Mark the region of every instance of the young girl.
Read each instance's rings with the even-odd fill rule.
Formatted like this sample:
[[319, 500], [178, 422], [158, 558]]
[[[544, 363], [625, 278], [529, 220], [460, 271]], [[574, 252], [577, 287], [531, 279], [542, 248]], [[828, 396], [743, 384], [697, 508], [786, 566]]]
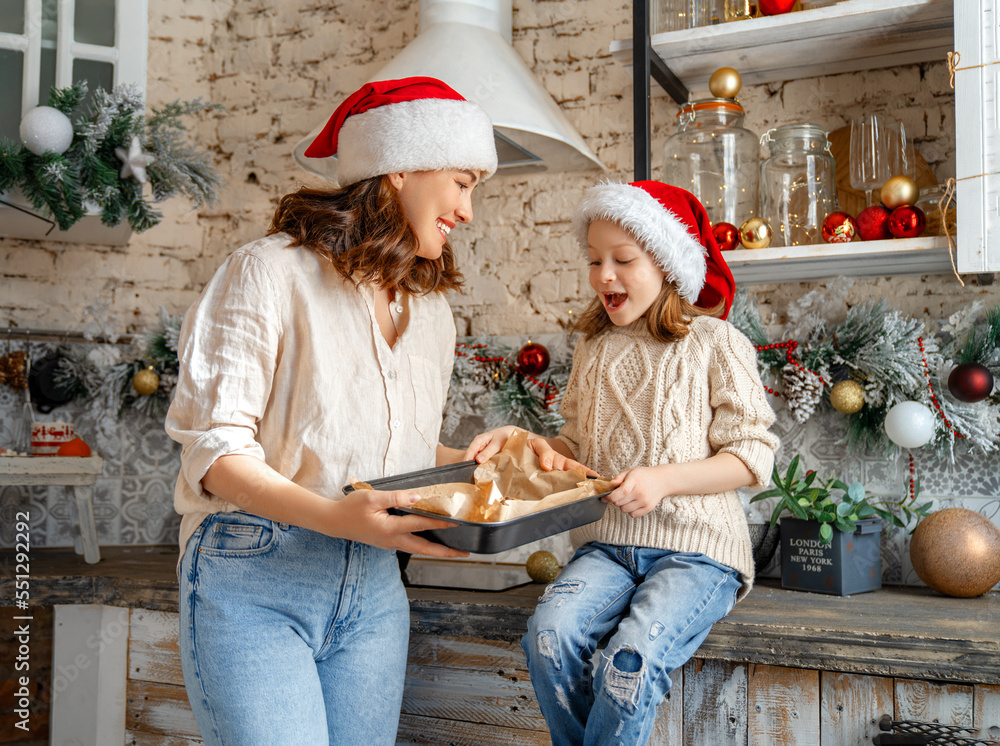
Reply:
[[179, 343], [181, 372], [165, 429], [183, 447], [174, 503], [180, 515], [180, 652], [186, 689], [204, 742], [211, 745], [395, 744], [407, 655], [409, 608], [394, 549], [446, 557], [462, 555], [411, 533], [448, 524], [431, 519], [388, 515], [387, 508], [414, 502], [406, 492], [341, 491], [351, 477], [372, 478], [455, 462], [463, 453], [437, 444], [454, 355], [455, 323], [444, 293], [460, 284], [448, 238], [453, 227], [472, 221], [471, 193], [497, 166], [492, 125], [486, 113], [435, 78], [410, 78], [369, 84], [347, 98], [305, 154], [311, 157], [337, 156], [338, 189], [301, 189], [280, 199], [268, 235], [232, 252], [186, 315]]
[[[724, 320], [731, 304], [734, 283], [713, 238], [707, 214], [697, 198], [684, 190], [655, 181], [591, 187], [575, 213], [574, 227], [590, 261], [590, 283], [597, 295], [577, 325], [583, 336], [577, 345], [561, 411], [567, 422], [557, 438], [530, 440], [544, 468], [562, 468], [573, 458], [604, 475], [616, 475], [603, 519], [572, 532], [573, 543], [582, 546], [541, 598], [522, 642], [536, 695], [554, 744], [645, 744], [653, 727], [656, 708], [670, 689], [670, 674], [693, 655], [715, 622], [726, 615], [753, 584], [754, 568], [748, 529], [736, 487], [767, 484], [778, 442], [768, 431], [774, 418], [758, 375], [754, 348], [742, 334]], [[508, 427], [480, 435], [469, 448], [480, 462], [490, 457], [510, 435]], [[597, 645], [611, 633], [600, 659], [593, 661]]]

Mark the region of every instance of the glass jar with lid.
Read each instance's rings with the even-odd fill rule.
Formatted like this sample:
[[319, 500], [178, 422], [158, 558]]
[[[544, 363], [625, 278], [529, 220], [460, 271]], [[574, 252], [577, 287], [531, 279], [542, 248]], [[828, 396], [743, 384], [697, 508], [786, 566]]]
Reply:
[[945, 226], [953, 239], [957, 234], [957, 206], [953, 193], [950, 202], [946, 201], [947, 209], [943, 217], [941, 211], [942, 201], [947, 191], [947, 186], [943, 184], [920, 188], [919, 193], [915, 206], [922, 210], [926, 218], [926, 225], [922, 236], [945, 236]]
[[760, 216], [768, 221], [772, 229], [772, 246], [791, 246], [822, 243], [821, 226], [827, 214], [836, 211], [835, 164], [826, 133], [822, 128], [811, 124], [789, 124], [769, 130], [761, 139], [761, 144], [769, 145], [770, 155], [760, 164]]
[[665, 148], [664, 181], [692, 192], [703, 204], [713, 225], [719, 222], [728, 222], [738, 227], [745, 220], [757, 214], [760, 149], [758, 137], [743, 126], [745, 110], [734, 98], [710, 98], [682, 104], [677, 116], [677, 131], [668, 138]]

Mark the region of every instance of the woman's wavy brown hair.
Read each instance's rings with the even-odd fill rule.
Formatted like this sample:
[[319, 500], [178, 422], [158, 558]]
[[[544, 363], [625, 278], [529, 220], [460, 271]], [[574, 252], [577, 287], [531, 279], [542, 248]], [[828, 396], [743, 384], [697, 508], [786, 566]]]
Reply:
[[[724, 301], [709, 309], [698, 307], [681, 297], [672, 283], [665, 280], [660, 292], [644, 315], [646, 326], [653, 337], [660, 342], [670, 342], [680, 340], [689, 333], [691, 323], [696, 316], [709, 316], [720, 318], [726, 309]], [[599, 296], [592, 301], [574, 324], [573, 329], [582, 332], [588, 340], [613, 325]], [[634, 323], [642, 323], [642, 318]]]
[[455, 266], [453, 250], [446, 241], [440, 259], [430, 260], [417, 256], [418, 240], [405, 216], [396, 192], [386, 176], [377, 176], [340, 189], [327, 190], [305, 187], [281, 197], [272, 219], [268, 235], [283, 232], [289, 235], [293, 246], [305, 246], [328, 260], [349, 281], [370, 283], [382, 288], [421, 294], [459, 289], [464, 279]]

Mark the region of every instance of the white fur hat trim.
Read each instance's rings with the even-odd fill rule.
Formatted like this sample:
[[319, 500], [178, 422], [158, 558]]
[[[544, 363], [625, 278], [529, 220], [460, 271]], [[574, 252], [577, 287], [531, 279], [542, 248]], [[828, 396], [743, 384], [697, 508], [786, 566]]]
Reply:
[[587, 251], [589, 223], [596, 219], [605, 220], [616, 223], [632, 235], [653, 258], [659, 267], [663, 269], [682, 297], [692, 303], [696, 302], [705, 281], [707, 250], [682, 220], [646, 191], [628, 184], [605, 183], [589, 188], [577, 208], [573, 220], [573, 229], [583, 249]]
[[341, 187], [366, 179], [388, 173], [464, 169], [481, 171], [485, 180], [497, 170], [497, 157], [491, 119], [481, 107], [469, 101], [426, 98], [381, 106], [347, 118], [341, 128], [338, 138], [337, 180]]

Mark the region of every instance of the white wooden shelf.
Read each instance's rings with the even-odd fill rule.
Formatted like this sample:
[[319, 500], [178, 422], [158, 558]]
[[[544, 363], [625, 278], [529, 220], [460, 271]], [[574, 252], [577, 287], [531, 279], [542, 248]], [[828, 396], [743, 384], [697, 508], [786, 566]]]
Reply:
[[728, 251], [723, 254], [737, 282], [744, 283], [763, 283], [814, 280], [844, 275], [863, 277], [950, 273], [952, 269], [946, 238], [937, 236], [912, 239], [898, 239], [879, 241], [857, 241], [847, 244], [826, 244], [751, 250], [744, 249]]
[[[675, 75], [690, 89], [707, 89], [708, 78], [719, 67], [728, 66], [740, 71], [745, 86], [944, 59], [953, 48], [953, 0], [843, 0], [834, 6], [691, 29], [655, 34], [651, 39], [652, 47]], [[612, 41], [610, 51], [618, 61], [630, 68], [632, 64], [632, 39]]]

